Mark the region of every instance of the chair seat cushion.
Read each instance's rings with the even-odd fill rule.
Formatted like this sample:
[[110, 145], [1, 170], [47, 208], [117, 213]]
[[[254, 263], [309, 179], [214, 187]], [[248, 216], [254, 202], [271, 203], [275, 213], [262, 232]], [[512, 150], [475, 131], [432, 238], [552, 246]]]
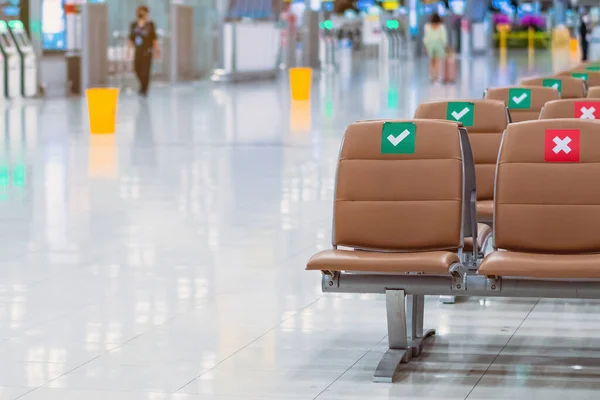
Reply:
[[476, 205], [476, 209], [478, 220], [482, 221], [491, 222], [493, 221], [493, 213], [494, 209], [493, 200], [478, 200]]
[[491, 276], [501, 276], [543, 278], [574, 279], [585, 279], [600, 278], [600, 254], [568, 255], [535, 254], [503, 251], [495, 251], [487, 256], [482, 262], [478, 271], [478, 275]]
[[391, 253], [364, 251], [339, 250], [324, 250], [311, 258], [308, 263], [306, 270], [335, 271], [372, 272], [381, 273], [421, 273], [443, 275], [447, 274], [450, 267], [460, 261], [456, 253], [443, 251], [410, 253]]
[[[492, 228], [485, 224], [478, 224], [478, 232], [477, 236], [478, 248], [479, 250], [483, 250], [483, 246], [484, 246], [487, 239], [492, 233]], [[464, 243], [464, 250], [468, 252], [473, 250], [473, 238], [465, 238]]]

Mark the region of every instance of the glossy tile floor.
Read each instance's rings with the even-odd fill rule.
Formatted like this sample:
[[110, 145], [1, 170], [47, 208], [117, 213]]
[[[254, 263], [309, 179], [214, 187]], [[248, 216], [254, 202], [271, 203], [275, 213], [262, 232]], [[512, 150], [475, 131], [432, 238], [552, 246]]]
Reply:
[[72, 98], [7, 105], [0, 166], [0, 399], [222, 400], [315, 399], [597, 399], [600, 386], [600, 321], [596, 315], [600, 302], [523, 299], [473, 299], [448, 306], [428, 298], [425, 325], [439, 329], [434, 345], [407, 367], [396, 384], [373, 384], [370, 377], [386, 347], [384, 298], [370, 295], [321, 295], [319, 274], [304, 271], [305, 262], [315, 252], [329, 246], [334, 172], [339, 142], [346, 125], [357, 119], [409, 117], [421, 101], [432, 98], [479, 97], [487, 86], [512, 83], [522, 76], [564, 68], [570, 61], [568, 54], [539, 54], [534, 57], [513, 53], [505, 60], [478, 58], [463, 62], [458, 86], [429, 86], [424, 60], [381, 67], [372, 62], [351, 65], [344, 59], [339, 72], [317, 75], [312, 104], [290, 104], [285, 81], [218, 86], [206, 82], [175, 87], [155, 87], [147, 101], [126, 93], [121, 98], [117, 136], [89, 137], [84, 103]]

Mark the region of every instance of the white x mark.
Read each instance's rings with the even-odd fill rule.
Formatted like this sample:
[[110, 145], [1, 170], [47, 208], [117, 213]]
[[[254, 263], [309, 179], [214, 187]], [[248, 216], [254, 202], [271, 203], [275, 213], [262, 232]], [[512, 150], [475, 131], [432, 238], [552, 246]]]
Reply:
[[564, 139], [560, 139], [557, 135], [553, 140], [553, 142], [557, 145], [553, 148], [553, 152], [556, 154], [560, 153], [562, 150], [565, 154], [569, 154], [571, 152], [571, 148], [567, 145], [573, 140], [568, 136], [567, 135]]
[[592, 105], [589, 109], [585, 107], [582, 107], [580, 111], [581, 111], [582, 115], [581, 115], [580, 119], [596, 119], [594, 113], [596, 110]]

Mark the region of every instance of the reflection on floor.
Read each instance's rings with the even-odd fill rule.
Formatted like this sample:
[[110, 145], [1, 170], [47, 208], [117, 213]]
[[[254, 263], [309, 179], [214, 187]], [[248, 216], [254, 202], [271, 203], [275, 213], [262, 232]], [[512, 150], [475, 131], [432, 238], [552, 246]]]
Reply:
[[370, 63], [346, 65], [342, 73], [317, 74], [312, 104], [290, 104], [285, 81], [224, 86], [202, 83], [155, 89], [147, 100], [124, 94], [121, 100], [117, 136], [89, 138], [83, 101], [68, 99], [10, 105], [1, 116], [6, 127], [0, 159], [0, 399], [128, 399], [226, 400], [303, 399], [597, 399], [600, 386], [600, 322], [595, 316], [600, 302], [526, 299], [475, 299], [444, 306], [431, 297], [426, 305], [426, 326], [439, 329], [435, 344], [405, 370], [398, 384], [371, 384], [371, 375], [386, 345], [384, 299], [378, 296], [321, 295], [319, 274], [304, 272], [305, 261], [316, 251], [329, 246], [333, 181], [339, 141], [347, 124], [357, 119], [409, 117], [420, 102], [430, 98], [479, 97], [487, 86], [510, 84], [523, 76], [559, 70], [571, 62], [567, 54], [528, 56], [525, 52], [501, 60], [478, 58], [463, 62], [458, 86], [429, 86], [424, 61], [382, 66]]

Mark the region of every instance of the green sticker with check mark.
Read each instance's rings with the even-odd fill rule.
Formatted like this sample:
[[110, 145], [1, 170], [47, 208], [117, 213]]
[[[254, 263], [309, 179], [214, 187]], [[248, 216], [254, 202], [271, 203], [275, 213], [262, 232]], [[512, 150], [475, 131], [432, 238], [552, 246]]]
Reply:
[[553, 88], [557, 90], [561, 95], [562, 91], [562, 81], [559, 79], [543, 79], [542, 84], [545, 87]]
[[464, 127], [473, 126], [474, 122], [474, 103], [470, 102], [449, 102], [447, 108], [447, 112], [446, 119], [462, 123]]
[[519, 88], [510, 88], [508, 96], [508, 109], [527, 109], [531, 108], [531, 89]]
[[573, 73], [571, 74], [573, 78], [579, 79], [587, 81], [589, 77], [589, 74], [585, 73]]
[[416, 127], [414, 123], [404, 122], [385, 122], [382, 129], [381, 148], [381, 154], [414, 154], [416, 145]]

